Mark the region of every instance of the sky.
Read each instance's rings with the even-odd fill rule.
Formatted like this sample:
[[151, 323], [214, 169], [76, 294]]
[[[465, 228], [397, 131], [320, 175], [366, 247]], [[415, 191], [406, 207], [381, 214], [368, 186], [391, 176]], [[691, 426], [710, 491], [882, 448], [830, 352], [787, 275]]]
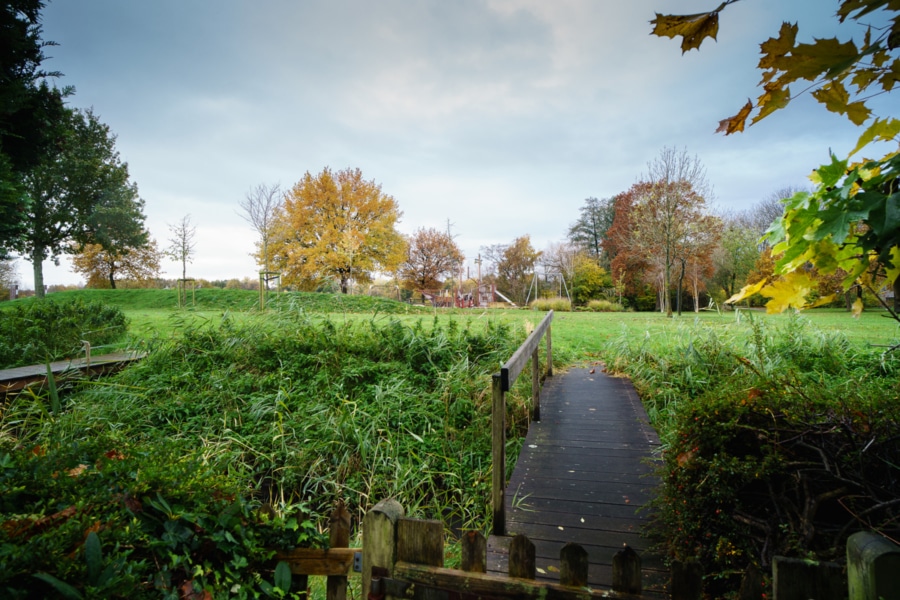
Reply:
[[[743, 210], [788, 186], [807, 187], [809, 171], [828, 160], [829, 148], [842, 157], [853, 147], [861, 131], [804, 95], [741, 135], [714, 134], [719, 120], [734, 115], [749, 98], [757, 98], [759, 43], [776, 34], [782, 21], [799, 22], [799, 39], [859, 35], [858, 25], [837, 26], [833, 0], [747, 0], [731, 5], [721, 14], [718, 41], [706, 40], [700, 50], [682, 54], [679, 40], [649, 35], [655, 12], [684, 14], [713, 9], [719, 0], [318, 0], [156, 0], [147, 3], [116, 0], [51, 0], [43, 12], [43, 39], [55, 41], [44, 67], [64, 73], [55, 84], [75, 86], [70, 106], [91, 109], [117, 134], [117, 148], [144, 200], [148, 228], [162, 249], [172, 236], [169, 228], [188, 214], [197, 228], [196, 255], [187, 276], [209, 279], [256, 278], [259, 269], [251, 255], [258, 235], [240, 215], [239, 203], [258, 184], [292, 187], [307, 172], [356, 168], [396, 200], [403, 214], [398, 229], [407, 235], [422, 227], [450, 228], [471, 267], [480, 249], [528, 234], [537, 250], [564, 239], [587, 197], [607, 198], [630, 188], [664, 147], [684, 148], [705, 164], [716, 210]], [[65, 260], [58, 266], [45, 262], [45, 284], [76, 284], [82, 281]], [[23, 288], [33, 287], [30, 262], [16, 262]], [[165, 260], [163, 277], [180, 277], [180, 265]]]

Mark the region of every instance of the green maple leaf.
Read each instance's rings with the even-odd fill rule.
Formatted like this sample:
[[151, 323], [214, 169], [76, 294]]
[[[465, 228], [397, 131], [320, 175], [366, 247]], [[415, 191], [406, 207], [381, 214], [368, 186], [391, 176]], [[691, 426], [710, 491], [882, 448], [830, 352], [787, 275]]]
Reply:
[[848, 157], [852, 156], [865, 146], [874, 141], [888, 141], [893, 139], [900, 134], [900, 120], [892, 118], [882, 120], [876, 118], [874, 122], [868, 127], [860, 137], [856, 146], [849, 154]]
[[768, 69], [773, 67], [776, 60], [792, 51], [795, 45], [796, 35], [798, 31], [798, 25], [784, 22], [781, 27], [778, 38], [770, 38], [760, 45], [763, 56], [760, 60], [758, 67], [761, 69]]

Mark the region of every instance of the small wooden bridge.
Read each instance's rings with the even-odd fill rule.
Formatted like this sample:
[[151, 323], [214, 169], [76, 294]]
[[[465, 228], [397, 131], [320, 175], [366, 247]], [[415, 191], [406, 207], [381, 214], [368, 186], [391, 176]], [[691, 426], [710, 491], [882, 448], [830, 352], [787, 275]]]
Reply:
[[[116, 352], [91, 357], [88, 353], [85, 357], [49, 363], [50, 371], [58, 381], [71, 377], [94, 376], [118, 371], [125, 366], [144, 357], [144, 353], [128, 352]], [[0, 370], [0, 398], [17, 393], [31, 385], [47, 382], [48, 366], [43, 364]]]
[[541, 394], [541, 420], [532, 422], [506, 491], [506, 536], [490, 536], [487, 551], [487, 572], [502, 574], [508, 573], [508, 546], [512, 535], [524, 534], [535, 544], [537, 580], [559, 581], [560, 551], [567, 542], [577, 543], [588, 552], [588, 585], [594, 589], [611, 589], [613, 582], [613, 556], [627, 545], [642, 558], [644, 597], [662, 597], [668, 574], [660, 558], [647, 553], [648, 543], [640, 534], [648, 514], [643, 509], [652, 496], [651, 488], [656, 485], [651, 460], [660, 443], [629, 380], [607, 376], [598, 366], [571, 370], [548, 381]]
[[[653, 461], [660, 442], [629, 379], [610, 377], [598, 366], [574, 369], [552, 378], [551, 311], [498, 373], [493, 382], [493, 472], [494, 535], [488, 539], [487, 558], [488, 573], [507, 574], [510, 541], [514, 535], [525, 535], [534, 544], [536, 579], [559, 581], [561, 549], [568, 543], [579, 544], [588, 554], [588, 585], [595, 589], [609, 589], [614, 587], [614, 555], [628, 547], [641, 558], [640, 588], [646, 597], [665, 597], [665, 585], [669, 575], [660, 558], [647, 552], [648, 544], [640, 532], [648, 517], [646, 507], [658, 482], [653, 473]], [[505, 395], [529, 361], [531, 365], [533, 419], [508, 485], [505, 472]], [[546, 337], [547, 385], [541, 391], [539, 351], [542, 338]]]

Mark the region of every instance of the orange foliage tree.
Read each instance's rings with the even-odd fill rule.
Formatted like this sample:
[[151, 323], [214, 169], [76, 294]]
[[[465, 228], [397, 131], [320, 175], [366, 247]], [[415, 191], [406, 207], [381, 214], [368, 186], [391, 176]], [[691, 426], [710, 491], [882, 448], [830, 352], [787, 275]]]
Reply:
[[309, 290], [318, 288], [330, 278], [338, 281], [342, 293], [348, 293], [351, 281], [366, 283], [371, 281], [374, 271], [394, 272], [404, 259], [406, 244], [396, 225], [402, 214], [394, 198], [382, 192], [380, 184], [364, 179], [360, 169], [346, 169], [334, 173], [327, 167], [316, 176], [307, 172], [285, 197], [283, 206], [276, 214], [273, 239], [268, 247], [273, 254], [272, 265], [282, 272], [285, 284]]
[[463, 254], [451, 236], [447, 233], [431, 228], [419, 228], [415, 233], [408, 237], [406, 259], [399, 267], [398, 276], [408, 290], [429, 290], [439, 288], [442, 283], [441, 278], [454, 272], [462, 262], [464, 258]]

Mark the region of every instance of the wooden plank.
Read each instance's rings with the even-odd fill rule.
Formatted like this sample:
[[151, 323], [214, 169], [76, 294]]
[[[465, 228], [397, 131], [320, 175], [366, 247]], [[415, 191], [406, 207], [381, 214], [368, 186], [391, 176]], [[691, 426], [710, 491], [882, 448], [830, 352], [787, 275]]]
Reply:
[[564, 586], [573, 587], [587, 587], [589, 562], [587, 550], [577, 544], [567, 543], [560, 552], [560, 584]]
[[320, 576], [335, 575], [347, 575], [351, 570], [355, 553], [354, 549], [344, 548], [318, 549], [314, 548], [296, 548], [289, 551], [281, 551], [276, 553], [275, 560], [288, 562], [292, 573], [299, 575], [316, 575]]
[[[558, 568], [559, 554], [567, 541], [535, 538], [531, 541], [535, 546], [535, 555], [538, 562], [537, 566], [545, 569], [549, 567]], [[601, 545], [605, 542], [599, 537], [590, 544], [579, 544], [588, 552], [591, 566], [612, 566], [615, 553], [622, 549], [624, 545]], [[488, 571], [491, 572], [496, 564], [501, 564], [497, 559], [502, 558], [502, 564], [507, 565], [508, 549], [511, 537], [489, 536], [488, 541]], [[645, 570], [667, 570], [664, 558], [649, 552], [647, 548], [649, 544], [645, 541], [641, 546], [633, 548], [642, 556], [642, 565]], [[611, 585], [611, 578], [606, 585]]]
[[475, 531], [465, 531], [460, 539], [461, 549], [461, 570], [468, 572], [486, 573], [486, 556], [487, 540], [481, 532]]
[[400, 561], [442, 567], [444, 558], [443, 545], [443, 534], [444, 530], [442, 521], [401, 518], [397, 520], [397, 551], [396, 560]]
[[535, 557], [535, 545], [524, 535], [518, 534], [513, 537], [509, 547], [509, 573], [510, 577], [529, 579], [534, 579], [536, 574]]
[[396, 559], [396, 525], [398, 520], [404, 516], [404, 509], [395, 499], [381, 500], [367, 513], [363, 525], [364, 546], [363, 551], [363, 597], [368, 597], [372, 580], [373, 568], [384, 568], [390, 574]]

